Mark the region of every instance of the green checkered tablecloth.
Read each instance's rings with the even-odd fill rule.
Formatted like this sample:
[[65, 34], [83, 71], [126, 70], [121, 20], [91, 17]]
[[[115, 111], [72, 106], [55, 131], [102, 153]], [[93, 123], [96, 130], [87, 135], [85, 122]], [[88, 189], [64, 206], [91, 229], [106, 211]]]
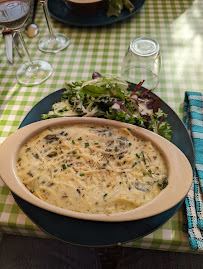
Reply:
[[[67, 34], [71, 40], [70, 47], [56, 54], [46, 54], [39, 51], [37, 47], [37, 41], [48, 32], [40, 4], [38, 8], [36, 22], [39, 26], [40, 32], [34, 39], [25, 38], [27, 47], [33, 59], [44, 59], [51, 63], [54, 70], [53, 74], [47, 81], [40, 85], [32, 87], [25, 87], [18, 85], [15, 74], [22, 62], [27, 59], [21, 59], [15, 52], [14, 64], [10, 65], [7, 61], [5, 53], [5, 45], [2, 36], [0, 41], [0, 144], [8, 136], [16, 130], [28, 112], [39, 100], [58, 89], [63, 88], [65, 81], [86, 80], [91, 77], [92, 72], [97, 71], [103, 74], [108, 73], [118, 74], [121, 70], [121, 64], [125, 53], [131, 40], [137, 37], [146, 36], [157, 40], [160, 45], [162, 53], [162, 67], [159, 86], [154, 92], [166, 102], [182, 117], [182, 107], [185, 90], [203, 92], [203, 26], [203, 0], [146, 0], [145, 4], [139, 13], [124, 21], [106, 27], [81, 28], [64, 25], [52, 19], [54, 31]], [[182, 233], [182, 213], [181, 208], [169, 221], [156, 231], [143, 238], [125, 245], [131, 247], [192, 252], [189, 246], [187, 234]], [[8, 188], [0, 181], [0, 232], [47, 237], [44, 233], [29, 220], [16, 204]]]

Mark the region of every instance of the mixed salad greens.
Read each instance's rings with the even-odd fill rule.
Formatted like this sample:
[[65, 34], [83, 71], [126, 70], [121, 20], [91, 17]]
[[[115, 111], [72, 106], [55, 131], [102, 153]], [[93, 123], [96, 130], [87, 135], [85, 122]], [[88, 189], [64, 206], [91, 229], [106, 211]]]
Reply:
[[107, 0], [107, 7], [108, 5], [107, 12], [107, 17], [115, 16], [119, 16], [123, 9], [125, 8], [129, 10], [129, 12], [132, 12], [134, 10], [134, 6], [130, 0]]
[[42, 114], [42, 119], [46, 119], [58, 117], [72, 117], [76, 116], [87, 117], [100, 117], [128, 123], [142, 127], [154, 132], [162, 136], [170, 141], [172, 133], [172, 128], [168, 122], [164, 119], [168, 116], [161, 109], [161, 100], [157, 97], [151, 94], [150, 95], [150, 90], [144, 91], [140, 89], [144, 81], [140, 82], [132, 91], [130, 88], [130, 84], [115, 75], [109, 74], [102, 76], [97, 72], [93, 72], [92, 79], [93, 80], [68, 83], [64, 84], [66, 89], [62, 94], [61, 102], [53, 103], [52, 110], [47, 113], [49, 114]]

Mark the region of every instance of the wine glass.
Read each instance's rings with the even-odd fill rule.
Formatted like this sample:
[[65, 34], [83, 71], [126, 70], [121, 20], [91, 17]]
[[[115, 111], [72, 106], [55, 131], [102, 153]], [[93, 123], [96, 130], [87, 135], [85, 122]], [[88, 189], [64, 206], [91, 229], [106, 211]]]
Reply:
[[42, 5], [48, 28], [49, 32], [49, 35], [46, 36], [41, 39], [40, 40], [38, 44], [39, 49], [44, 52], [52, 53], [56, 53], [67, 47], [70, 43], [70, 39], [65, 35], [61, 34], [54, 34], [48, 10], [46, 0], [40, 0], [40, 2]]
[[25, 63], [18, 69], [17, 74], [17, 78], [19, 82], [24, 85], [30, 86], [39, 84], [46, 80], [52, 73], [52, 67], [48, 62], [40, 60], [32, 60], [26, 47], [24, 40], [20, 31], [20, 29], [28, 18], [31, 6], [31, 0], [0, 0], [0, 25], [9, 29], [13, 30], [18, 36], [26, 55], [30, 62]]
[[136, 39], [131, 42], [129, 47], [125, 55], [122, 65], [121, 75], [124, 80], [134, 83], [138, 84], [140, 81], [144, 81], [143, 86], [148, 89], [152, 90], [156, 88], [159, 82], [159, 77], [161, 66], [161, 58], [160, 47], [158, 43], [154, 40], [149, 38], [141, 38]]

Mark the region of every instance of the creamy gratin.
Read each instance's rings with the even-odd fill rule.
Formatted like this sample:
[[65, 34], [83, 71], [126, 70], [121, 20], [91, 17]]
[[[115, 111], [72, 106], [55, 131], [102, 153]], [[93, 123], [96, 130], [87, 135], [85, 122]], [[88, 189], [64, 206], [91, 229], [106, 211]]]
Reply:
[[161, 153], [148, 141], [143, 140], [131, 133], [131, 129], [91, 125], [83, 125], [75, 124], [75, 125], [51, 127], [38, 134], [26, 142], [18, 152], [16, 168], [18, 176], [28, 190], [40, 199], [46, 202], [68, 210], [85, 213], [98, 214], [108, 214], [122, 212], [131, 210], [149, 202], [158, 195], [167, 184], [167, 167]]

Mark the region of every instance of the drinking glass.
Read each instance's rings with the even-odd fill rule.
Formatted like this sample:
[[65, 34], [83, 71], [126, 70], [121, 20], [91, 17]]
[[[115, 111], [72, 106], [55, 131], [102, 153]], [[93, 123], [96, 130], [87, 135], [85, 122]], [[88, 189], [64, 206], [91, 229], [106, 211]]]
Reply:
[[20, 31], [20, 28], [23, 26], [29, 15], [30, 10], [31, 6], [31, 0], [0, 0], [0, 26], [2, 26], [12, 30], [17, 34], [27, 57], [29, 61], [20, 67], [17, 72], [17, 78], [19, 82], [24, 85], [30, 86], [39, 84], [46, 80], [52, 73], [52, 67], [48, 62], [40, 60], [32, 60], [26, 47], [24, 40]]
[[40, 2], [42, 5], [48, 28], [49, 32], [49, 35], [46, 36], [41, 39], [40, 40], [38, 44], [39, 49], [44, 52], [52, 53], [56, 53], [67, 47], [70, 43], [70, 39], [65, 35], [61, 34], [54, 34], [48, 10], [46, 0], [40, 0]]
[[161, 66], [161, 58], [160, 47], [158, 43], [154, 40], [149, 38], [145, 38], [140, 37], [132, 41], [125, 55], [122, 65], [121, 75], [124, 80], [137, 84], [144, 80], [143, 87], [152, 90], [156, 88], [159, 82], [159, 77]]

